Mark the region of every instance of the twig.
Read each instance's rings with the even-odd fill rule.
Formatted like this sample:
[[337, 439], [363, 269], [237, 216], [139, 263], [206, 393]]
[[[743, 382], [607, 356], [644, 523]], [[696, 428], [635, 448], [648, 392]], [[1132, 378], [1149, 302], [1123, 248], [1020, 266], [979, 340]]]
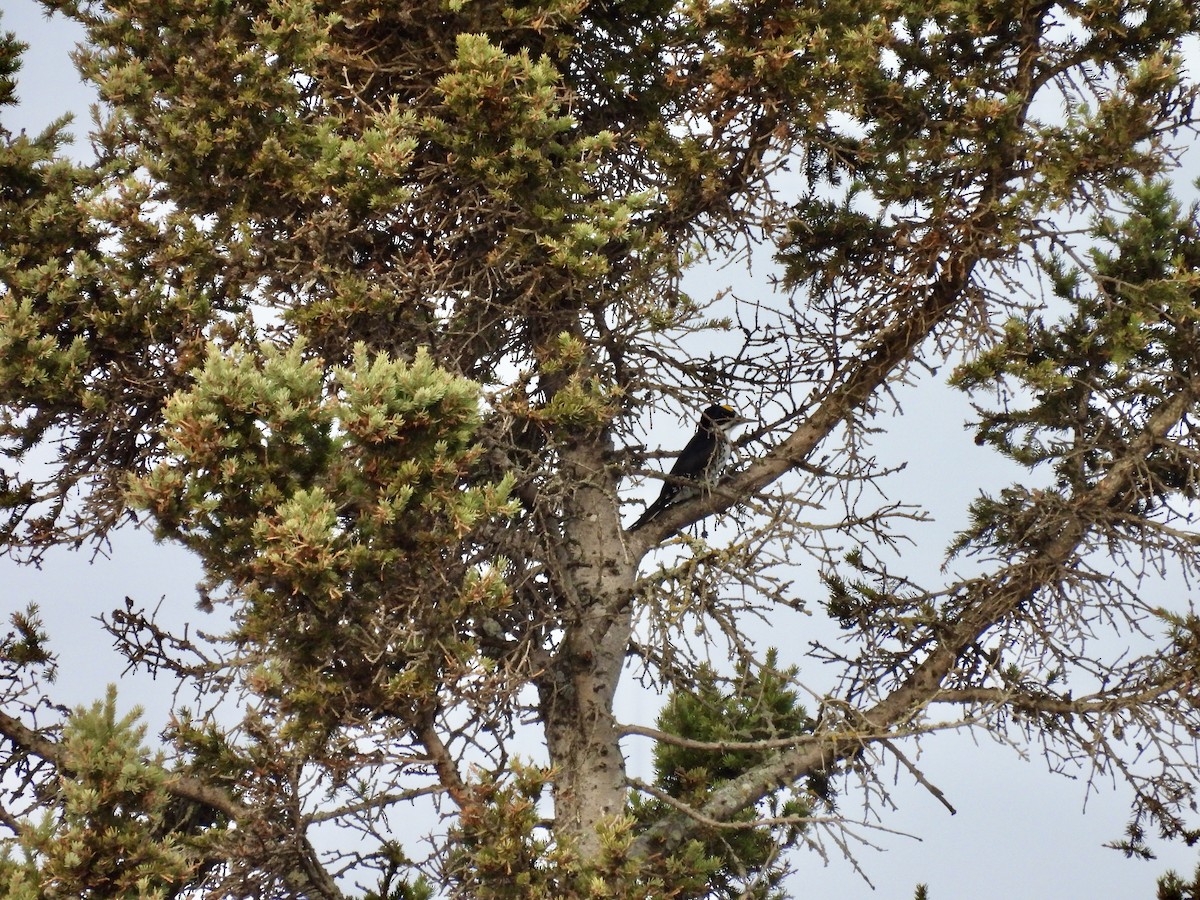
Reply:
[[886, 748], [900, 761], [913, 777], [943, 805], [947, 808], [952, 815], [956, 815], [956, 810], [951, 803], [947, 800], [943, 791], [928, 781], [920, 770], [905, 756], [893, 742], [887, 739], [880, 739], [879, 743]]

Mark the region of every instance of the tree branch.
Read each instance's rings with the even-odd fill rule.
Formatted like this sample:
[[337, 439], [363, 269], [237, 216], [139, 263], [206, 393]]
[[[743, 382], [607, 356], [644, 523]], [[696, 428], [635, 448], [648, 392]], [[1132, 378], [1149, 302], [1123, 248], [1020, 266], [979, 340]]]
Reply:
[[[1073, 514], [1063, 525], [1059, 536], [1031, 550], [1028, 555], [992, 578], [975, 580], [967, 589], [978, 599], [967, 605], [958, 620], [942, 632], [929, 654], [894, 690], [861, 715], [861, 720], [873, 731], [882, 733], [907, 720], [938, 698], [943, 680], [951, 673], [959, 656], [1046, 584], [1050, 584], [1075, 553], [1091, 525], [1089, 513], [1102, 510], [1134, 484], [1144, 460], [1179, 421], [1200, 395], [1200, 379], [1193, 379], [1161, 403], [1148, 420], [1146, 426], [1099, 482], [1071, 498], [1066, 506]], [[785, 785], [790, 785], [816, 771], [825, 771], [856, 754], [860, 745], [842, 740], [834, 735], [817, 733], [814, 742], [782, 753], [715, 791], [699, 811], [705, 818], [726, 819]], [[666, 817], [642, 834], [630, 849], [632, 855], [669, 851], [688, 837], [695, 825], [685, 816]]]
[[[169, 775], [162, 786], [174, 796], [208, 806], [234, 821], [245, 821], [251, 812], [223, 791], [194, 778], [177, 775]], [[0, 711], [0, 732], [19, 748], [52, 764], [63, 774], [69, 776], [75, 775], [65, 760], [65, 753], [60, 743], [45, 738], [16, 719]]]

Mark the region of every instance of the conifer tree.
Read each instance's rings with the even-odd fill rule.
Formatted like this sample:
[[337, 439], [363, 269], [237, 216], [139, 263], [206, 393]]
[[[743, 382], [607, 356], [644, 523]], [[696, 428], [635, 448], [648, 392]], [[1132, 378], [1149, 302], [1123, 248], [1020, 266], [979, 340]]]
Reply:
[[1200, 871], [1196, 872], [1191, 882], [1185, 882], [1175, 871], [1169, 871], [1157, 881], [1157, 900], [1193, 900], [1200, 895]]
[[[65, 119], [36, 136], [0, 131], [0, 539], [9, 557], [36, 565], [52, 547], [94, 548], [120, 527], [143, 527], [192, 551], [205, 567], [200, 606], [225, 611], [229, 631], [173, 633], [131, 600], [105, 622], [135, 671], [178, 681], [177, 708], [156, 746], [113, 696], [71, 712], [53, 700], [53, 639], [34, 608], [15, 615], [1, 650], [1, 884], [14, 896], [501, 898], [784, 896], [795, 849], [826, 835], [845, 848], [844, 793], [872, 807], [880, 773], [897, 764], [936, 792], [904, 747], [965, 727], [1039, 747], [1050, 762], [1122, 778], [1133, 791], [1132, 828], [1193, 840], [1200, 619], [1143, 575], [1197, 564], [1200, 216], [1172, 192], [1198, 92], [1180, 57], [1200, 14], [1194, 0], [836, 0], [378, 1], [374, 0], [42, 0], [87, 30], [76, 61], [101, 94], [92, 164], [64, 157]], [[1028, 476], [974, 500], [939, 583], [928, 583], [891, 550], [921, 516], [920, 497], [886, 497], [871, 447], [892, 420], [895, 387], [946, 378], [976, 404], [975, 438]], [[643, 438], [652, 415], [688, 416], [726, 400], [752, 416], [731, 471], [632, 533], [631, 486], [664, 469]], [[781, 655], [748, 636], [749, 621], [783, 621], [798, 610], [838, 623], [845, 641]], [[684, 280], [697, 263], [756, 263], [750, 299]], [[617, 686], [634, 679], [665, 701], [656, 725], [618, 719]], [[0, 35], [0, 110], [16, 101], [21, 45]], [[1101, 630], [1155, 640], [1151, 653], [1110, 659], [1091, 640]], [[656, 742], [654, 783], [627, 770], [629, 740]], [[798, 562], [819, 575], [822, 595], [791, 584]], [[429, 840], [413, 835], [411, 808], [427, 811]], [[815, 667], [832, 688], [804, 693]]]

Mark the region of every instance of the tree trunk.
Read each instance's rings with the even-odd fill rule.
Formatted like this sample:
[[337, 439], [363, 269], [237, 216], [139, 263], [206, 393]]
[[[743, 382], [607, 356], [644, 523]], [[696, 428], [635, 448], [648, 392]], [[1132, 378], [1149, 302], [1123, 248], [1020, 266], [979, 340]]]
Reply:
[[604, 464], [604, 440], [593, 446], [565, 451], [564, 469], [576, 476], [566, 481], [574, 487], [567, 500], [566, 540], [571, 546], [566, 555], [574, 564], [557, 572], [555, 590], [567, 613], [563, 618], [567, 625], [561, 646], [538, 684], [554, 784], [555, 819], [559, 835], [574, 845], [584, 860], [594, 858], [600, 849], [597, 826], [624, 811], [626, 795], [625, 771], [613, 706], [632, 627], [631, 593], [636, 573], [636, 562], [626, 553], [614, 503], [615, 485]]

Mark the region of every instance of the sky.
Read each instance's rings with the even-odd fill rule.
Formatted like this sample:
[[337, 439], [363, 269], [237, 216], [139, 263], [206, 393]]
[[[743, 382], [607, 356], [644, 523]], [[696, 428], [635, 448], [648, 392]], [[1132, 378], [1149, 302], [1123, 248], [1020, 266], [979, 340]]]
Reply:
[[[908, 752], [957, 810], [955, 816], [903, 771], [887, 771], [895, 806], [878, 823], [889, 831], [857, 830], [873, 845], [856, 848], [856, 861], [874, 888], [830, 845], [828, 864], [816, 852], [801, 852], [793, 858], [796, 871], [789, 884], [795, 897], [911, 898], [917, 883], [927, 883], [933, 900], [1068, 900], [1074, 898], [1153, 898], [1155, 878], [1170, 867], [1189, 875], [1197, 862], [1195, 850], [1151, 841], [1160, 858], [1149, 863], [1127, 859], [1102, 845], [1121, 836], [1130, 797], [1122, 788], [1104, 784], [1088, 792], [1085, 773], [1050, 774], [1035, 749], [1026, 757], [981, 735], [940, 734]], [[214, 625], [194, 608], [200, 565], [181, 549], [155, 544], [147, 533], [123, 530], [106, 556], [56, 551], [39, 571], [0, 558], [0, 617], [38, 602], [61, 660], [55, 698], [80, 705], [103, 697], [105, 683], [119, 682], [121, 706], [143, 705], [152, 735], [166, 722], [171, 685], [123, 678], [123, 665], [95, 618], [132, 598], [138, 606], [160, 607], [165, 619], [203, 629]], [[904, 413], [888, 423], [887, 443], [879, 449], [884, 461], [908, 463], [892, 480], [896, 497], [921, 496], [936, 520], [921, 530], [918, 545], [905, 551], [935, 572], [948, 536], [965, 523], [964, 484], [978, 485], [980, 472], [994, 487], [1006, 482], [1007, 471], [963, 429], [971, 413], [962, 396], [931, 382], [900, 393]], [[67, 55], [81, 34], [62, 18], [47, 20], [33, 0], [0, 0], [0, 25], [31, 45], [18, 78], [19, 109], [0, 112], [9, 131], [39, 131], [64, 111], [76, 113], [74, 156], [86, 159], [91, 91], [77, 77]], [[782, 623], [771, 639], [796, 656], [813, 638], [834, 639], [835, 631], [817, 612]], [[621, 713], [652, 725], [653, 703], [624, 690]], [[651, 439], [681, 445], [692, 423], [661, 422]], [[644, 770], [649, 761], [644, 740], [633, 738], [627, 746], [634, 770]], [[842, 811], [854, 816], [850, 795]]]

